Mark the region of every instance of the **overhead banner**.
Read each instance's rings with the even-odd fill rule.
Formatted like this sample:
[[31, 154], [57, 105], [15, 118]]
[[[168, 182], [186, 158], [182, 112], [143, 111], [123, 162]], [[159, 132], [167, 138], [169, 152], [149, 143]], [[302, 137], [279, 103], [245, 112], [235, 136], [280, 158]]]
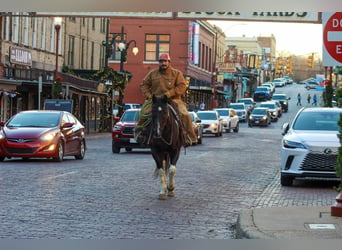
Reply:
[[222, 11], [220, 12], [36, 12], [35, 15], [38, 16], [69, 16], [92, 17], [119, 17], [126, 18], [124, 17], [135, 18], [155, 18], [178, 19], [191, 19], [220, 20], [243, 21], [262, 21], [285, 22], [292, 22], [321, 23], [321, 12], [236, 12]]

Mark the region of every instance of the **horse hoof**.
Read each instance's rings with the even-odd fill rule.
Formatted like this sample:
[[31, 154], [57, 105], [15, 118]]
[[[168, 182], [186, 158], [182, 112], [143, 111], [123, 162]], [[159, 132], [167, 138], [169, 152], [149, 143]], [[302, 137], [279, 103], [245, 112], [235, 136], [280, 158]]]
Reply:
[[159, 194], [159, 199], [162, 200], [166, 200], [167, 199], [166, 194]]
[[169, 197], [174, 197], [175, 196], [175, 192], [173, 191], [169, 191], [168, 194]]

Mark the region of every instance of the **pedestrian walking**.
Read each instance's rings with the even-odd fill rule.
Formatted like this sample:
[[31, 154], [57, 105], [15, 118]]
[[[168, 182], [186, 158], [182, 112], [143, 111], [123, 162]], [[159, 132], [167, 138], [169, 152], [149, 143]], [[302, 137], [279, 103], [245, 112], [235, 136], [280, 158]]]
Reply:
[[301, 95], [302, 94], [298, 93], [297, 98], [297, 106], [300, 105], [301, 106], [302, 105], [301, 102]]
[[201, 111], [205, 110], [205, 103], [203, 101], [200, 105], [200, 110], [203, 110]]
[[311, 99], [311, 95], [309, 94], [308, 93], [307, 100], [308, 104], [310, 104]]
[[312, 105], [318, 106], [317, 105], [317, 96], [315, 93], [313, 96], [313, 101]]

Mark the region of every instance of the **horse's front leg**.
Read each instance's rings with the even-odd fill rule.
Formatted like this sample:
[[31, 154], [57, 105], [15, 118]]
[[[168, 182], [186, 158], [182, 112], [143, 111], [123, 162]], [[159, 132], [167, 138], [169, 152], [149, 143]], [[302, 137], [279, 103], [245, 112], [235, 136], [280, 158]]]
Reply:
[[176, 166], [174, 165], [170, 165], [169, 169], [168, 170], [168, 179], [169, 177], [167, 189], [168, 189], [168, 196], [173, 197], [175, 196], [174, 190], [175, 188], [175, 177], [174, 179], [176, 172]]
[[170, 166], [168, 170], [168, 178], [169, 176], [168, 185], [168, 196], [173, 197], [175, 196], [174, 190], [175, 188], [175, 180], [176, 168], [176, 164], [179, 158], [180, 153], [180, 149], [178, 150], [172, 152], [174, 153], [170, 154]]
[[[159, 168], [160, 187], [159, 199], [164, 200], [166, 199], [167, 189], [167, 180], [166, 173], [164, 169], [165, 168]], [[163, 163], [164, 165], [164, 162]]]

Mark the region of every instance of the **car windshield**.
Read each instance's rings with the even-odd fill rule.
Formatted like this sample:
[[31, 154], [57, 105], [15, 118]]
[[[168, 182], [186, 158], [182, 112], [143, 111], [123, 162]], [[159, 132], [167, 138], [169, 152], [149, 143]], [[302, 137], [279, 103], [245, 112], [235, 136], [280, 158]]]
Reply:
[[134, 122], [138, 120], [139, 115], [139, 111], [126, 111], [123, 116], [122, 115], [121, 121], [126, 122]]
[[260, 107], [266, 107], [272, 109], [276, 108], [275, 107], [275, 104], [260, 104]]
[[54, 127], [58, 125], [60, 117], [60, 113], [42, 113], [36, 112], [38, 113], [22, 113], [18, 114], [14, 117], [10, 121], [7, 125], [7, 127]]
[[287, 98], [285, 96], [277, 95], [273, 95], [272, 99], [277, 100], [283, 100]]
[[253, 104], [252, 100], [246, 99], [242, 100], [237, 101], [240, 103], [250, 104]]
[[266, 114], [266, 110], [264, 109], [254, 109], [252, 113], [252, 114], [257, 115], [262, 115]]
[[301, 112], [294, 122], [293, 127], [294, 130], [315, 130], [334, 131], [338, 131], [339, 129], [338, 122], [340, 114], [340, 112], [339, 111], [333, 112], [328, 112], [320, 111], [318, 112]]
[[229, 111], [227, 110], [216, 110], [220, 115], [221, 116], [229, 116]]
[[201, 112], [197, 113], [198, 117], [202, 120], [217, 120], [217, 117], [215, 113], [209, 112]]
[[255, 91], [268, 91], [268, 88], [266, 87], [257, 87]]
[[231, 104], [230, 107], [236, 109], [244, 109], [244, 105], [240, 104]]

